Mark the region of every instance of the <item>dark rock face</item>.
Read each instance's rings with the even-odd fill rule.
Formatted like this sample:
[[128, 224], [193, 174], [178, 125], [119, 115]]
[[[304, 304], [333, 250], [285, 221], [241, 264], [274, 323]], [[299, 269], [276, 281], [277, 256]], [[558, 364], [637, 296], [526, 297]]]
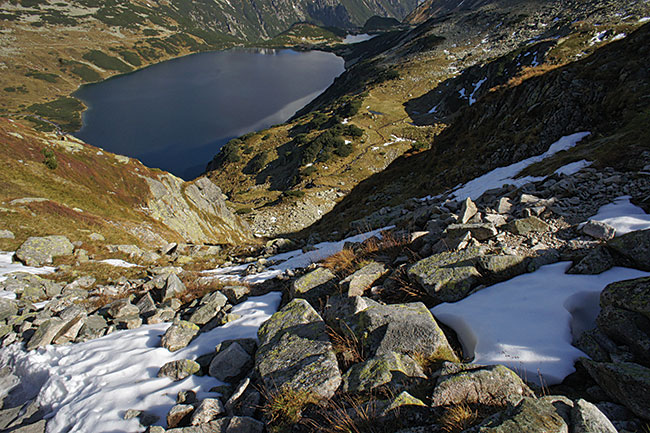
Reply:
[[614, 239], [608, 242], [607, 246], [613, 253], [616, 260], [617, 264], [624, 266], [629, 266], [646, 271], [650, 271], [650, 230], [642, 230], [629, 233]]
[[586, 359], [580, 360], [591, 376], [609, 396], [625, 406], [638, 416], [647, 420], [650, 419], [650, 400], [639, 397], [650, 395], [650, 369], [638, 364], [625, 362], [615, 363], [596, 362]]

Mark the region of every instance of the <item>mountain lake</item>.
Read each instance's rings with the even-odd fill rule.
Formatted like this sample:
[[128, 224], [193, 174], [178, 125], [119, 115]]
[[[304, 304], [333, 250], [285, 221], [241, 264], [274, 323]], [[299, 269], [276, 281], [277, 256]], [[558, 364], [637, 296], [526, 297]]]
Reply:
[[82, 140], [111, 152], [137, 158], [146, 165], [163, 169], [188, 180], [201, 174], [210, 160], [227, 141], [249, 132], [261, 130], [285, 121], [329, 86], [344, 70], [344, 60], [332, 54], [318, 51], [300, 52], [289, 50], [250, 50], [239, 49], [195, 54], [163, 62], [132, 73], [81, 87], [74, 95], [89, 107], [83, 114], [83, 127], [74, 135]]

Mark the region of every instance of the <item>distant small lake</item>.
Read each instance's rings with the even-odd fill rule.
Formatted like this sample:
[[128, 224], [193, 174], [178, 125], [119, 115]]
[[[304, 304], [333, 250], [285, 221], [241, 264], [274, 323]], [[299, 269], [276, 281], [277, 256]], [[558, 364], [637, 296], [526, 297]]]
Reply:
[[350, 34], [345, 37], [343, 41], [344, 44], [351, 44], [363, 42], [372, 39], [379, 35], [361, 34]]
[[285, 121], [329, 86], [344, 70], [344, 60], [330, 53], [283, 50], [230, 50], [196, 54], [164, 62], [133, 73], [82, 87], [74, 94], [90, 108], [83, 113], [83, 128], [74, 135], [89, 143], [112, 152], [138, 158], [146, 165], [163, 169], [188, 180], [201, 174], [210, 160], [229, 139]]

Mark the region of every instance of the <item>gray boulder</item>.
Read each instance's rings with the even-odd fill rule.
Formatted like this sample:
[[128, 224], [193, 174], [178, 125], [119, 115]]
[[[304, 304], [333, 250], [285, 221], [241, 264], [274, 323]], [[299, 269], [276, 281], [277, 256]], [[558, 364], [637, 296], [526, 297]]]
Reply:
[[186, 286], [184, 285], [175, 273], [171, 273], [167, 278], [165, 287], [163, 293], [162, 300], [165, 301], [174, 298], [183, 293], [187, 290]]
[[343, 291], [347, 292], [348, 296], [362, 296], [364, 291], [369, 288], [380, 278], [385, 275], [388, 271], [382, 263], [372, 262], [350, 275], [339, 283]]
[[420, 383], [427, 378], [422, 369], [410, 356], [392, 352], [380, 354], [366, 361], [353, 365], [346, 373], [343, 378], [343, 382], [342, 391], [348, 393], [356, 393], [372, 391], [378, 388], [388, 388], [394, 393], [398, 393], [415, 385]]
[[222, 289], [223, 293], [231, 304], [237, 304], [244, 301], [250, 293], [250, 287], [246, 286], [227, 286]]
[[231, 418], [226, 417], [213, 420], [205, 424], [200, 425], [183, 427], [175, 428], [171, 428], [166, 430], [160, 427], [161, 431], [154, 431], [152, 428], [145, 433], [226, 433], [227, 428]]
[[294, 299], [260, 327], [258, 334], [260, 345], [256, 355], [255, 366], [268, 391], [290, 388], [297, 389], [321, 398], [328, 399], [332, 397], [342, 380], [333, 348], [327, 336], [325, 324], [316, 311], [304, 299]]
[[589, 251], [587, 255], [582, 258], [567, 271], [568, 274], [575, 274], [596, 275], [611, 269], [615, 264], [614, 259], [609, 251], [605, 248], [601, 247], [597, 247]]
[[546, 232], [550, 230], [550, 225], [535, 216], [531, 216], [526, 218], [515, 220], [511, 222], [505, 226], [507, 230], [514, 234], [519, 235], [525, 235], [529, 233], [541, 233]]
[[373, 356], [378, 354], [394, 352], [402, 354], [412, 355], [416, 354], [430, 360], [437, 360], [458, 361], [444, 334], [430, 312], [423, 303], [415, 303], [388, 305], [372, 304], [355, 315], [347, 326], [348, 332], [353, 332], [360, 343], [366, 355]]
[[487, 281], [491, 284], [507, 280], [527, 272], [529, 260], [525, 256], [509, 255], [488, 255], [479, 257], [476, 261], [476, 267], [480, 274], [485, 277]]
[[645, 230], [641, 231], [635, 231], [610, 240], [607, 244], [607, 246], [613, 254], [617, 264], [623, 266], [633, 267], [645, 271], [650, 271], [650, 230]]
[[169, 428], [172, 428], [184, 425], [189, 425], [190, 420], [192, 412], [194, 411], [194, 407], [192, 405], [182, 404], [177, 404], [171, 408], [166, 418], [167, 422]]
[[139, 314], [144, 317], [148, 317], [153, 315], [156, 311], [156, 306], [154, 301], [149, 292], [148, 292], [140, 298], [136, 305], [139, 311]]
[[615, 237], [616, 232], [615, 228], [603, 222], [593, 220], [589, 220], [582, 228], [583, 233], [587, 235], [596, 239], [605, 240], [609, 240]]
[[104, 335], [108, 326], [106, 320], [101, 316], [97, 314], [94, 314], [89, 316], [85, 319], [84, 323], [77, 337], [76, 341], [78, 342], [85, 341], [93, 339], [98, 338]]
[[334, 281], [336, 277], [328, 268], [319, 267], [294, 281], [291, 287], [290, 292], [291, 298], [300, 298], [305, 299], [311, 303], [315, 303], [320, 298], [332, 293], [335, 287]]
[[177, 321], [169, 327], [165, 334], [163, 336], [161, 342], [161, 346], [166, 348], [172, 352], [179, 350], [187, 346], [194, 337], [199, 331], [199, 327], [191, 322], [183, 321]]
[[18, 313], [18, 304], [16, 301], [4, 298], [0, 298], [0, 322], [6, 320], [10, 317]]
[[0, 239], [14, 239], [15, 237], [12, 231], [6, 230], [2, 229], [4, 230], [0, 230]]
[[215, 302], [211, 302], [199, 306], [192, 314], [189, 319], [189, 321], [198, 325], [204, 325], [217, 316], [217, 314], [222, 310], [222, 306]]
[[593, 404], [582, 399], [575, 402], [571, 415], [573, 433], [617, 433], [618, 431], [607, 417]]
[[482, 241], [489, 239], [497, 235], [498, 232], [494, 224], [490, 223], [475, 223], [471, 224], [451, 224], [446, 228], [445, 233], [450, 237], [454, 238], [459, 237], [468, 232], [471, 234], [472, 238]]
[[182, 380], [200, 371], [200, 365], [192, 360], [185, 359], [183, 360], [170, 361], [162, 366], [157, 375], [159, 377], [167, 377], [175, 381]]
[[139, 308], [131, 303], [129, 299], [122, 299], [115, 301], [108, 306], [107, 312], [108, 316], [114, 319], [119, 319], [125, 317], [134, 316], [138, 316], [140, 312]]
[[638, 364], [626, 362], [616, 363], [595, 362], [581, 357], [581, 362], [589, 374], [594, 380], [611, 398], [625, 406], [638, 416], [645, 419], [650, 419], [650, 401], [647, 397], [650, 393], [650, 369]]
[[524, 397], [535, 397], [531, 389], [511, 370], [502, 365], [484, 366], [469, 364], [459, 364], [445, 363], [432, 396], [432, 406], [441, 406], [455, 405], [463, 403], [496, 406], [517, 405]]
[[528, 397], [522, 400], [518, 405], [505, 410], [485, 419], [482, 423], [475, 427], [465, 430], [463, 433], [569, 433], [568, 426], [561, 416], [557, 413], [555, 407], [549, 402], [545, 400]]
[[243, 417], [235, 416], [231, 418], [225, 433], [263, 433], [265, 430], [265, 424], [253, 418], [249, 417]]
[[202, 400], [192, 415], [190, 423], [192, 425], [200, 425], [208, 423], [223, 414], [225, 414], [225, 409], [222, 403], [219, 399], [209, 398]]
[[223, 382], [229, 382], [236, 381], [252, 367], [253, 359], [237, 342], [234, 342], [215, 355], [210, 364], [209, 369], [209, 375], [218, 379]]
[[41, 266], [52, 263], [54, 257], [69, 255], [73, 253], [74, 247], [72, 243], [64, 236], [47, 236], [45, 237], [30, 237], [20, 246], [16, 252], [16, 256], [20, 261], [29, 266]]
[[51, 318], [42, 323], [30, 339], [26, 346], [27, 351], [46, 346], [51, 343], [54, 338], [65, 325], [67, 322], [59, 318]]
[[408, 273], [410, 280], [420, 285], [435, 299], [440, 302], [454, 302], [466, 297], [474, 286], [478, 285], [481, 275], [475, 266], [475, 262], [481, 255], [479, 248], [469, 248], [465, 250], [456, 252], [443, 252], [419, 261], [409, 268]]

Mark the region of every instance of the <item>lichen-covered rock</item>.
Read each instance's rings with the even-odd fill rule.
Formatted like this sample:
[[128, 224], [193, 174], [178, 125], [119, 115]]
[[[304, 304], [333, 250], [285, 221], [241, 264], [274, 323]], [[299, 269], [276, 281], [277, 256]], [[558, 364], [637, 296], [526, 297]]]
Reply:
[[227, 286], [222, 289], [223, 293], [231, 304], [237, 304], [244, 301], [250, 293], [250, 287], [246, 286]]
[[506, 225], [506, 229], [514, 234], [519, 235], [525, 235], [529, 233], [541, 233], [549, 231], [551, 227], [547, 223], [535, 216], [531, 216], [529, 217], [515, 220], [510, 223]]
[[417, 302], [416, 303], [388, 305], [372, 304], [355, 315], [347, 326], [348, 330], [354, 333], [368, 356], [393, 352], [410, 355], [417, 354], [431, 360], [437, 360], [458, 361], [443, 332], [430, 312], [423, 303]]
[[209, 375], [218, 379], [224, 382], [231, 382], [236, 380], [248, 371], [252, 366], [253, 361], [251, 357], [237, 342], [233, 342], [214, 356], [209, 367]]
[[76, 340], [78, 342], [85, 341], [93, 339], [98, 338], [104, 335], [108, 326], [105, 318], [97, 314], [93, 314], [86, 318], [82, 327], [80, 330]]
[[291, 287], [290, 294], [291, 298], [299, 298], [306, 299], [309, 303], [314, 303], [320, 298], [332, 293], [333, 289], [335, 288], [334, 281], [336, 277], [329, 269], [323, 267], [319, 267], [294, 281]]
[[154, 301], [149, 292], [148, 292], [140, 298], [136, 304], [140, 314], [144, 317], [149, 317], [153, 315], [156, 311], [156, 306]]
[[593, 404], [583, 399], [580, 399], [575, 402], [571, 415], [573, 433], [617, 433], [618, 431], [607, 417]]
[[4, 298], [0, 298], [0, 321], [3, 321], [7, 319], [11, 316], [18, 314], [18, 305], [16, 301]]
[[372, 262], [350, 275], [339, 283], [344, 292], [347, 292], [348, 296], [362, 296], [364, 291], [369, 288], [380, 278], [388, 272], [384, 265], [376, 262]]
[[650, 419], [650, 401], [647, 397], [650, 393], [650, 369], [638, 364], [626, 362], [620, 363], [613, 363], [595, 362], [582, 357], [581, 362], [589, 374], [600, 387], [612, 398], [625, 406], [638, 416], [645, 419]]
[[168, 362], [161, 367], [157, 375], [159, 377], [167, 377], [175, 381], [182, 380], [200, 371], [200, 365], [192, 360], [185, 359]]
[[62, 284], [31, 274], [23, 272], [17, 272], [7, 277], [5, 281], [0, 282], [0, 290], [16, 293], [21, 300], [32, 302], [36, 302], [47, 298], [51, 298], [61, 294], [63, 288]]
[[644, 230], [640, 231], [634, 231], [608, 241], [607, 246], [613, 253], [615, 260], [618, 265], [632, 267], [646, 271], [650, 271], [650, 230]]
[[556, 411], [554, 406], [546, 400], [526, 397], [518, 405], [507, 409], [488, 418], [477, 426], [463, 431], [465, 433], [569, 433], [568, 425]]
[[490, 223], [473, 223], [471, 224], [452, 224], [447, 227], [445, 231], [446, 234], [451, 237], [458, 237], [463, 235], [468, 232], [471, 234], [472, 238], [482, 241], [489, 239], [497, 235], [498, 232], [494, 224]]
[[443, 252], [419, 261], [409, 268], [408, 273], [410, 280], [420, 285], [434, 298], [440, 302], [453, 302], [463, 299], [479, 283], [481, 275], [475, 266], [476, 260], [481, 256], [479, 248], [470, 248], [464, 251], [454, 252]]
[[482, 366], [470, 364], [459, 364], [445, 363], [432, 396], [432, 406], [458, 405], [462, 403], [494, 406], [517, 405], [524, 397], [534, 397], [533, 391], [511, 370], [502, 365], [488, 366]]
[[[160, 427], [162, 429], [159, 433], [222, 433], [226, 433], [227, 428], [230, 421], [230, 417], [224, 417], [213, 420], [205, 424], [177, 428], [173, 428], [165, 430]], [[158, 433], [153, 431], [148, 431], [145, 433]]]
[[30, 237], [20, 246], [16, 252], [16, 256], [20, 261], [29, 266], [41, 266], [52, 263], [54, 257], [69, 255], [73, 253], [74, 247], [72, 243], [64, 236], [47, 236], [45, 237]]
[[205, 424], [215, 419], [221, 415], [225, 413], [225, 409], [222, 403], [219, 399], [208, 398], [201, 401], [201, 402], [192, 415], [190, 423], [192, 425], [198, 425]]
[[510, 255], [487, 255], [479, 257], [476, 261], [476, 266], [480, 274], [491, 284], [504, 281], [527, 272], [528, 259], [524, 256]]
[[616, 282], [608, 285], [601, 293], [600, 301], [601, 307], [612, 306], [619, 308], [624, 309], [642, 314], [650, 319], [650, 278], [646, 277], [631, 280]]
[[650, 362], [650, 337], [647, 332], [650, 328], [650, 319], [642, 314], [615, 307], [611, 305], [606, 305], [600, 311], [596, 321], [599, 329], [611, 339], [619, 345], [626, 345], [640, 362]]
[[392, 352], [380, 354], [365, 361], [354, 365], [347, 371], [343, 378], [343, 384], [342, 388], [343, 392], [354, 393], [371, 391], [380, 387], [389, 389], [396, 394], [421, 382], [426, 376], [419, 365], [410, 356]]
[[161, 346], [166, 348], [172, 352], [179, 350], [187, 346], [194, 337], [199, 331], [199, 327], [191, 322], [183, 321], [178, 321], [171, 325], [163, 336], [161, 342]]
[[199, 306], [192, 314], [189, 319], [189, 321], [198, 325], [204, 325], [217, 316], [217, 315], [221, 310], [223, 306], [216, 302], [210, 302]]
[[332, 397], [342, 381], [333, 347], [327, 336], [325, 324], [316, 311], [303, 299], [294, 299], [260, 327], [258, 334], [260, 345], [257, 351], [255, 362], [256, 369], [268, 390], [280, 390], [286, 387], [300, 390], [318, 397], [327, 399]]

